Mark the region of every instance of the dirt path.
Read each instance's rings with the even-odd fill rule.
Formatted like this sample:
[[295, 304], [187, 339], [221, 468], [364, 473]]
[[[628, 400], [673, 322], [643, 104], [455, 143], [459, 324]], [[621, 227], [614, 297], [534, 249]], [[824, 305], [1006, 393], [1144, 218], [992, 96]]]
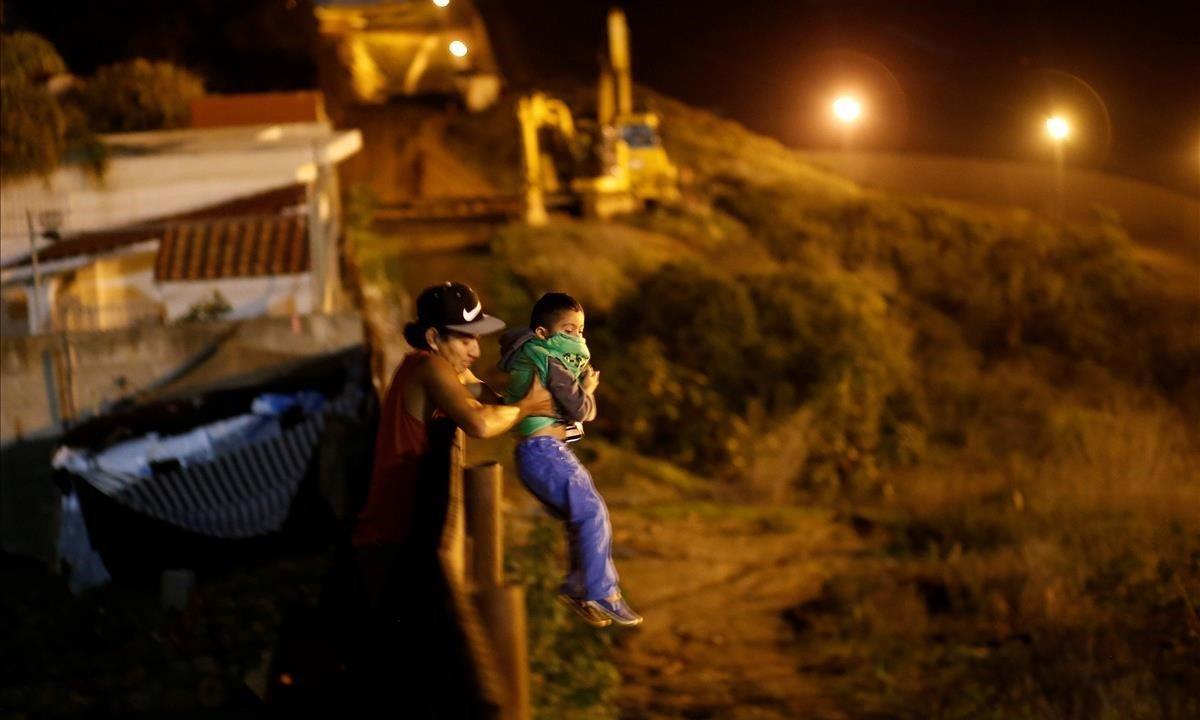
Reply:
[[640, 510], [625, 506], [619, 494], [609, 499], [614, 517], [616, 560], [627, 595], [646, 620], [644, 626], [619, 637], [616, 655], [623, 679], [621, 707], [624, 718], [832, 719], [845, 717], [822, 691], [816, 679], [797, 670], [801, 659], [791, 647], [792, 632], [781, 613], [817, 594], [823, 581], [849, 559], [856, 546], [852, 534], [827, 514], [786, 508], [698, 506], [698, 511], [681, 506]]

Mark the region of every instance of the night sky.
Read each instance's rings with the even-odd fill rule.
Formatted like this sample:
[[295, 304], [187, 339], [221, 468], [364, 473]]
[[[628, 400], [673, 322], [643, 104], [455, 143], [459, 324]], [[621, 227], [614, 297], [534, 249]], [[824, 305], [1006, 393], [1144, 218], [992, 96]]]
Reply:
[[[634, 0], [624, 3], [631, 29], [635, 80], [695, 105], [711, 109], [797, 147], [832, 147], [841, 142], [828, 123], [828, 104], [839, 87], [859, 87], [866, 97], [872, 121], [855, 143], [878, 150], [972, 155], [1010, 159], [1047, 159], [1049, 151], [1040, 130], [1049, 105], [1062, 105], [1073, 115], [1080, 132], [1068, 154], [1068, 163], [1139, 177], [1200, 196], [1200, 2], [1147, 2], [1005, 0], [968, 2], [944, 0], [821, 0], [710, 2], [691, 0]], [[506, 68], [517, 82], [552, 74], [591, 78], [609, 1], [478, 0]]]
[[[1048, 160], [1050, 151], [1041, 126], [1051, 106], [1063, 105], [1079, 128], [1066, 153], [1069, 164], [1127, 174], [1200, 196], [1200, 2], [1143, 2], [1103, 0], [776, 0], [626, 0], [631, 31], [635, 81], [730, 118], [797, 147], [836, 147], [842, 140], [829, 123], [829, 103], [837, 90], [854, 87], [864, 93], [867, 115], [853, 143], [858, 147], [887, 151], [969, 155], [1020, 160]], [[8, 29], [30, 27], [55, 41], [74, 72], [90, 73], [97, 64], [137, 54], [179, 62], [202, 73], [212, 91], [226, 92], [307, 87], [316, 83], [310, 48], [316, 31], [309, 0], [111, 0], [103, 2], [6, 1]], [[609, 0], [477, 0], [511, 86], [522, 89], [552, 81], [594, 82]]]

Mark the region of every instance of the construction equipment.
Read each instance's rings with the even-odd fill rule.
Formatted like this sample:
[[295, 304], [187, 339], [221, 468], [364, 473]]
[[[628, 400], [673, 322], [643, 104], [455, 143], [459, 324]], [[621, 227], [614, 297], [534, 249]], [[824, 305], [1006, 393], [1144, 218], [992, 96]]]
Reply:
[[537, 226], [548, 221], [545, 206], [546, 194], [568, 191], [577, 197], [586, 215], [604, 217], [631, 212], [650, 203], [675, 201], [678, 197], [678, 171], [670, 161], [659, 137], [659, 115], [650, 112], [634, 113], [627, 26], [623, 11], [613, 8], [608, 15], [608, 57], [598, 82], [597, 115], [595, 123], [575, 122], [566, 103], [538, 92], [518, 101], [518, 112], [523, 152], [526, 221]]
[[359, 104], [382, 104], [398, 97], [438, 96], [457, 97], [468, 110], [481, 111], [496, 103], [503, 82], [482, 17], [472, 0], [456, 0], [452, 3], [409, 0], [314, 0], [321, 40], [320, 69], [327, 82], [348, 89], [347, 100]]

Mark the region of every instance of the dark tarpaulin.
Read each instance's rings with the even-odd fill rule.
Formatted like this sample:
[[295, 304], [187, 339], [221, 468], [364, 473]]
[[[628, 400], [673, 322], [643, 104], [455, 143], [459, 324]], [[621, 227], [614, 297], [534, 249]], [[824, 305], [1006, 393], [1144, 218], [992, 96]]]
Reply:
[[374, 398], [365, 349], [357, 348], [339, 353], [307, 359], [217, 382], [208, 391], [198, 390], [183, 396], [168, 397], [130, 407], [91, 420], [69, 431], [62, 440], [62, 444], [94, 450], [153, 431], [165, 435], [183, 432], [206, 423], [246, 411], [255, 397], [265, 392], [285, 393], [311, 389], [333, 398], [348, 382], [360, 384], [364, 398], [361, 409], [348, 417], [328, 413], [325, 425], [279, 532], [259, 537], [231, 539], [198, 534], [135, 510], [70, 473], [60, 473], [60, 480], [77, 491], [93, 545], [116, 580], [152, 579], [163, 569], [178, 567], [210, 570], [283, 551], [322, 548], [342, 538], [364, 495], [374, 431]]

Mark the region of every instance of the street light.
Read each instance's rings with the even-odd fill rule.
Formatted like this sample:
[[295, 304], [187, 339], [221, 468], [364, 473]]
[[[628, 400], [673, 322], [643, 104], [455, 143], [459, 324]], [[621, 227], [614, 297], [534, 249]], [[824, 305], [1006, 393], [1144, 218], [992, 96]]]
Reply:
[[1065, 170], [1065, 153], [1064, 146], [1072, 131], [1070, 123], [1066, 118], [1060, 115], [1053, 115], [1045, 120], [1045, 129], [1054, 144], [1055, 182], [1055, 197], [1056, 213], [1059, 221], [1064, 220]]
[[469, 51], [468, 47], [465, 42], [458, 40], [453, 40], [449, 45], [449, 51], [455, 58], [462, 58], [466, 57]]
[[847, 94], [836, 99], [833, 104], [833, 111], [837, 119], [841, 122], [848, 125], [857, 122], [861, 116], [863, 108], [860, 102], [855, 98]]
[[1067, 139], [1071, 131], [1069, 121], [1062, 117], [1057, 115], [1051, 117], [1046, 120], [1045, 127], [1047, 132], [1053, 140], [1060, 144]]

